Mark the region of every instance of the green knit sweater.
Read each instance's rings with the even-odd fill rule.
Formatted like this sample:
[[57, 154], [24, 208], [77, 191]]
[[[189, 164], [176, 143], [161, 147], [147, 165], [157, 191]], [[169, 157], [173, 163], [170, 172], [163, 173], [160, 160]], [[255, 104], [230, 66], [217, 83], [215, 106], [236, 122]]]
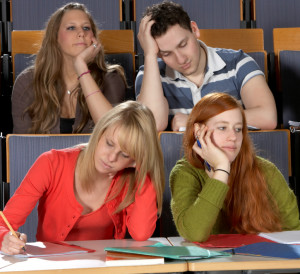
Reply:
[[[171, 206], [174, 221], [178, 231], [181, 236], [190, 241], [196, 241], [201, 242], [207, 240], [210, 234], [225, 234], [230, 233], [230, 226], [226, 218], [224, 210], [224, 201], [229, 189], [228, 185], [218, 180], [210, 178], [204, 170], [193, 167], [184, 157], [177, 162], [170, 174], [170, 186], [172, 195]], [[273, 196], [278, 206], [282, 220], [283, 230], [300, 230], [299, 212], [296, 198], [293, 192], [288, 186], [283, 176], [274, 164], [262, 158], [258, 157], [262, 169], [266, 176], [270, 192]]]

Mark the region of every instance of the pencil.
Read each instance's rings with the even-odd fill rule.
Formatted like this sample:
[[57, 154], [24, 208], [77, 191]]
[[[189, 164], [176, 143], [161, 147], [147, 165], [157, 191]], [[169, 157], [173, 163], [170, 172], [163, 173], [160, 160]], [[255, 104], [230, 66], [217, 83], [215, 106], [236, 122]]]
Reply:
[[[12, 234], [13, 235], [17, 238], [19, 238], [18, 236], [10, 224], [5, 216], [1, 210], [0, 213], [0, 214], [7, 226]], [[23, 245], [22, 249], [26, 252], [25, 248]]]

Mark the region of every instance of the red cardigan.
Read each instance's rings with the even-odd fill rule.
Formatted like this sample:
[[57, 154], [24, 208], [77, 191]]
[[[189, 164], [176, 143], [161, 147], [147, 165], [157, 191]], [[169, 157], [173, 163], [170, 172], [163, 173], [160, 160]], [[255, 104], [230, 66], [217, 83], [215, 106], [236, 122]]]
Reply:
[[[25, 223], [27, 217], [35, 206], [38, 201], [38, 224], [36, 238], [39, 241], [63, 241], [67, 236], [80, 216], [83, 209], [76, 199], [73, 190], [75, 167], [80, 150], [79, 147], [59, 150], [52, 150], [42, 154], [36, 161], [30, 169], [19, 187], [5, 206], [4, 213], [8, 220], [16, 231]], [[105, 204], [112, 219], [114, 224], [114, 239], [121, 239], [125, 237], [126, 227], [134, 240], [145, 240], [152, 236], [155, 228], [157, 217], [157, 206], [156, 193], [153, 184], [148, 176], [141, 191], [137, 191], [134, 202], [117, 214], [113, 213], [116, 209], [123, 199], [126, 193], [123, 189], [119, 195], [114, 199]], [[4, 235], [9, 231], [4, 222], [0, 219], [0, 245], [1, 247]], [[112, 184], [116, 184], [120, 177], [119, 173], [112, 179]], [[101, 235], [95, 235], [95, 239], [101, 239]]]

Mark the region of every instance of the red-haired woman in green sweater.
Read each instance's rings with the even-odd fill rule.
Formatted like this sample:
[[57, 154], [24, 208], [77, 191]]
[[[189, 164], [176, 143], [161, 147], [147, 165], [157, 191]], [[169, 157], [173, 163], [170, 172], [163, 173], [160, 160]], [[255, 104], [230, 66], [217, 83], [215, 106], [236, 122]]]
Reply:
[[299, 214], [296, 197], [275, 165], [264, 159], [256, 156], [252, 143], [247, 131], [247, 126], [243, 108], [236, 99], [224, 93], [213, 93], [202, 98], [193, 109], [189, 117], [184, 139], [185, 158], [177, 162], [170, 175], [170, 180], [172, 196], [171, 206], [174, 219], [179, 234], [188, 240], [201, 242], [207, 240], [210, 234], [233, 233], [247, 234], [248, 233], [269, 232], [300, 229]]

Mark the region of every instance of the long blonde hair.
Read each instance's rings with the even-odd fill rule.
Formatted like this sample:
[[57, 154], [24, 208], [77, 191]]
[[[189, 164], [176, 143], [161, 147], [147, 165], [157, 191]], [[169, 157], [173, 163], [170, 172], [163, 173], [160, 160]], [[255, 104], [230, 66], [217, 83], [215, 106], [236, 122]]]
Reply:
[[[61, 105], [66, 87], [64, 80], [62, 76], [63, 59], [61, 51], [58, 45], [57, 36], [61, 21], [65, 13], [71, 10], [79, 10], [84, 12], [87, 16], [90, 22], [92, 31], [97, 40], [99, 31], [91, 15], [85, 6], [79, 3], [69, 3], [54, 12], [50, 17], [46, 26], [42, 44], [36, 56], [33, 67], [34, 73], [33, 83], [34, 95], [34, 102], [25, 110], [29, 115], [32, 121], [32, 125], [28, 133], [50, 133], [50, 130], [57, 124], [61, 110]], [[105, 61], [103, 47], [101, 49], [94, 60], [88, 64], [89, 69], [93, 77], [101, 89], [103, 85], [104, 78], [107, 73], [115, 70], [121, 75], [126, 85], [126, 82], [123, 68], [118, 65], [108, 65]], [[74, 133], [80, 133], [88, 121], [91, 117], [83, 93], [79, 85], [76, 89], [78, 93], [78, 101], [82, 116], [78, 127], [74, 129]]]
[[244, 110], [237, 100], [231, 96], [225, 93], [212, 93], [203, 97], [194, 107], [189, 117], [184, 138], [184, 145], [185, 155], [188, 161], [194, 166], [198, 168], [204, 169], [204, 161], [199, 155], [194, 152], [192, 148], [195, 142], [194, 129], [194, 124], [197, 123], [205, 124], [207, 120], [225, 111], [233, 109], [239, 109], [242, 115], [243, 123], [243, 127], [242, 132], [243, 136], [243, 140], [240, 151], [236, 158], [232, 163], [228, 184], [230, 188], [225, 201], [227, 215], [233, 231], [240, 233], [274, 232], [282, 230], [278, 207], [269, 190], [266, 179], [257, 159], [252, 142], [248, 133], [245, 114]]
[[114, 192], [114, 197], [108, 197], [109, 200], [118, 195], [126, 183], [128, 187], [125, 198], [120, 205], [117, 212], [125, 208], [134, 201], [135, 194], [144, 184], [147, 175], [149, 175], [154, 185], [156, 191], [158, 211], [160, 215], [162, 208], [162, 201], [164, 186], [164, 177], [163, 158], [158, 138], [154, 117], [152, 113], [148, 108], [137, 102], [133, 101], [128, 101], [118, 105], [105, 114], [96, 125], [94, 129], [88, 144], [82, 150], [78, 159], [77, 167], [80, 181], [84, 189], [90, 191], [93, 187], [92, 183], [96, 174], [94, 157], [96, 148], [101, 137], [108, 128], [117, 127], [121, 134], [119, 134], [118, 141], [120, 148], [136, 162], [136, 168], [128, 168], [123, 171], [120, 182], [116, 187], [117, 192]]

